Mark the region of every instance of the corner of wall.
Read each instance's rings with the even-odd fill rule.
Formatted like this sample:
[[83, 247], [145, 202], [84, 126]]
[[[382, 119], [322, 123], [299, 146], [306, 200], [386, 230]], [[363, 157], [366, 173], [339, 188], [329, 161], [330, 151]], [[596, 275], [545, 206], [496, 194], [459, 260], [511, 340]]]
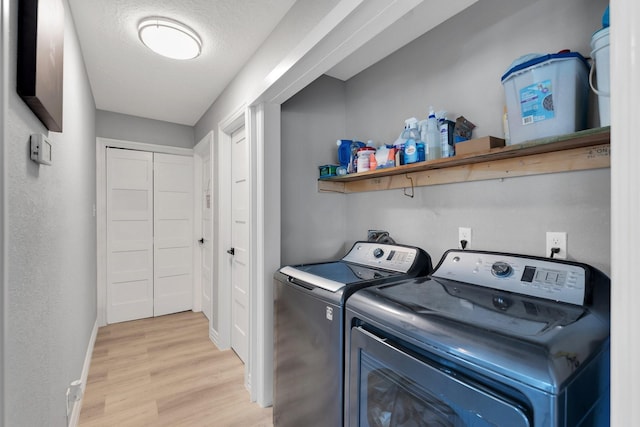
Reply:
[[6, 256], [6, 235], [5, 231], [7, 227], [6, 220], [6, 193], [5, 188], [7, 181], [5, 163], [7, 159], [5, 150], [6, 132], [5, 126], [7, 114], [8, 68], [9, 10], [9, 0], [2, 0], [0, 4], [0, 100], [1, 141], [0, 152], [0, 175], [2, 183], [0, 187], [0, 270], [1, 274], [0, 291], [0, 340], [0, 425], [5, 425], [5, 382], [4, 371], [5, 363], [4, 359], [6, 330], [7, 325], [5, 308], [7, 287]]

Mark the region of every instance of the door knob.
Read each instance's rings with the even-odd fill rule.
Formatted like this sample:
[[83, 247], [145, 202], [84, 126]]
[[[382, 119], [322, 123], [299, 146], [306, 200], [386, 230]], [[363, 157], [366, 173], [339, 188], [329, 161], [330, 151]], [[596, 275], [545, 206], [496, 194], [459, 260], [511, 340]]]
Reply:
[[204, 244], [205, 240], [206, 239], [202, 238], [198, 240], [199, 244], [202, 245]]
[[235, 254], [235, 248], [231, 247], [233, 248], [231, 248], [228, 250], [227, 251], [228, 254], [233, 255]]

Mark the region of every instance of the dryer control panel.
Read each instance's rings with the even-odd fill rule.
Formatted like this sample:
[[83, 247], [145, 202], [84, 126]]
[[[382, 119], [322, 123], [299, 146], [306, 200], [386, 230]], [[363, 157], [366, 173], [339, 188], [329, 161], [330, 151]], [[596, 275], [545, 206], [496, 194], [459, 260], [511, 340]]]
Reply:
[[535, 258], [512, 254], [475, 251], [452, 251], [447, 252], [432, 276], [525, 295], [578, 305], [584, 305], [587, 293], [586, 270], [582, 265], [568, 263], [550, 259]]
[[343, 261], [397, 272], [406, 273], [414, 266], [414, 263], [418, 261], [419, 249], [414, 247], [386, 244], [371, 242], [356, 242], [350, 251], [343, 257]]

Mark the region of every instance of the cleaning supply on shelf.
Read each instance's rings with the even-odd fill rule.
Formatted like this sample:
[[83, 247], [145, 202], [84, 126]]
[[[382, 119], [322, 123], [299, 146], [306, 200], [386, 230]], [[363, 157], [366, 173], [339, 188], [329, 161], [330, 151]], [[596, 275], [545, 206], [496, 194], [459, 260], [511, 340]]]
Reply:
[[454, 130], [454, 142], [456, 143], [472, 139], [472, 131], [477, 126], [468, 120], [463, 116], [461, 116], [456, 119]]
[[455, 122], [448, 120], [447, 117], [446, 112], [442, 112], [439, 116], [438, 123], [440, 135], [441, 151], [441, 157], [444, 158], [452, 157], [455, 155], [453, 134], [454, 130]]
[[430, 107], [429, 115], [427, 120], [426, 143], [427, 153], [426, 151], [427, 160], [433, 160], [437, 159], [441, 157], [441, 152], [440, 135], [439, 131], [436, 116], [433, 107]]
[[335, 165], [322, 165], [324, 166], [319, 166], [319, 177], [322, 178], [330, 177], [338, 175], [337, 174], [337, 168], [339, 168], [339, 166]]
[[370, 156], [373, 155], [375, 156], [376, 149], [372, 147], [365, 146], [358, 149], [357, 154], [357, 168], [356, 172], [361, 173], [359, 172], [364, 172], [370, 170]]
[[404, 164], [408, 164], [417, 162], [417, 145], [415, 139], [408, 139], [404, 146]]
[[394, 161], [396, 166], [404, 165], [405, 164], [404, 153], [404, 144], [401, 145], [394, 148], [395, 154], [395, 159]]
[[[597, 31], [592, 35], [591, 42], [591, 56], [593, 63], [589, 72], [589, 83], [592, 90], [597, 95], [598, 102], [599, 122], [601, 127], [610, 126], [610, 61], [609, 22], [609, 7], [607, 7], [603, 16], [602, 21], [603, 28]], [[594, 72], [596, 77], [594, 83]]]
[[418, 159], [417, 144], [420, 140], [420, 134], [418, 130], [418, 120], [413, 117], [412, 118], [405, 120], [405, 129], [401, 137], [405, 140], [404, 145], [404, 164], [416, 163]]
[[377, 163], [376, 154], [374, 153], [370, 153], [369, 158], [369, 170], [376, 170], [377, 168]]
[[392, 146], [383, 145], [378, 147], [375, 154], [377, 166], [378, 170], [379, 169], [390, 167], [393, 167], [395, 164], [395, 155], [394, 150]]
[[510, 145], [510, 137], [509, 130], [508, 117], [508, 113], [506, 105], [505, 105], [503, 109], [503, 114], [502, 121], [504, 138], [506, 143], [506, 145]]
[[341, 139], [337, 140], [338, 152], [338, 161], [339, 165], [348, 168], [351, 158], [351, 144], [354, 142], [351, 140]]
[[359, 141], [352, 141], [350, 145], [350, 160], [347, 171], [349, 173], [356, 173], [357, 171], [358, 150], [366, 145]]
[[428, 119], [424, 119], [419, 122], [419, 128], [421, 137], [421, 141], [422, 147], [424, 151], [424, 160], [421, 161], [426, 161], [427, 159], [427, 153], [428, 149], [426, 141], [427, 141], [427, 129]]
[[400, 134], [398, 138], [394, 143], [393, 147], [394, 155], [394, 165], [399, 166], [404, 164], [404, 144], [405, 140], [402, 137], [404, 130]]
[[423, 141], [421, 141], [417, 143], [418, 160], [416, 161], [421, 162], [426, 161], [426, 151], [425, 144]]
[[586, 129], [587, 125], [589, 98], [589, 63], [580, 53], [563, 50], [558, 53], [543, 55], [527, 55], [514, 61], [501, 79], [504, 89], [508, 114], [510, 137], [510, 146], [527, 141], [571, 133]]

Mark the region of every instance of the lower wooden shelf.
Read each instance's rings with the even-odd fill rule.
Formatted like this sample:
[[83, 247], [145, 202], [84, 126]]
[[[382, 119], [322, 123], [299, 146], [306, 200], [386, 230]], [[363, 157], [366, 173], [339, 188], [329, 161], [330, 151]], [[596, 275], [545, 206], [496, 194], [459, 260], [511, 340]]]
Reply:
[[573, 134], [527, 142], [521, 144], [491, 149], [485, 153], [443, 159], [337, 177], [318, 179], [318, 190], [322, 192], [348, 193], [397, 189], [411, 189], [415, 187], [513, 177], [572, 171], [606, 168], [610, 167], [610, 127], [580, 131]]

